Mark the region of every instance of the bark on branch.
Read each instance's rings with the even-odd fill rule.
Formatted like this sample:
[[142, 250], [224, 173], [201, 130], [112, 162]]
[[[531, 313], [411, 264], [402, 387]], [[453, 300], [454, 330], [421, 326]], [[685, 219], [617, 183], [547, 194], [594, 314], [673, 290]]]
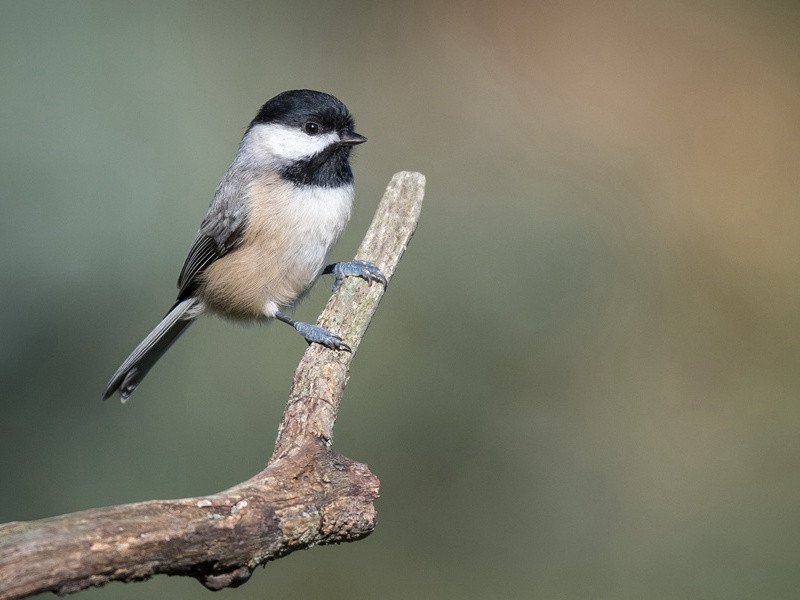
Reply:
[[[340, 455], [330, 449], [333, 427], [347, 378], [349, 366], [385, 289], [379, 284], [368, 285], [362, 280], [348, 277], [332, 296], [317, 323], [338, 333], [352, 349], [352, 353], [334, 352], [315, 344], [310, 346], [299, 364], [271, 458], [265, 469], [249, 480], [215, 495], [174, 500], [158, 500], [89, 510], [31, 522], [13, 522], [0, 525], [0, 600], [16, 599], [47, 591], [64, 594], [114, 581], [140, 581], [157, 574], [193, 576], [213, 590], [237, 586], [247, 581], [256, 566], [309, 546], [361, 539], [373, 530], [377, 518], [373, 503], [378, 496], [379, 480], [363, 465]], [[417, 224], [426, 180], [420, 173], [400, 172], [392, 178], [356, 258], [373, 261], [390, 280]]]

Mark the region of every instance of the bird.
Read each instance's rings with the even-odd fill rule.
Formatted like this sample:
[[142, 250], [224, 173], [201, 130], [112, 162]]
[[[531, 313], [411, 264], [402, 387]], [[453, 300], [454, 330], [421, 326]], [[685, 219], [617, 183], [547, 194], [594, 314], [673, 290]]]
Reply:
[[350, 162], [352, 148], [368, 140], [354, 130], [354, 118], [341, 100], [327, 93], [306, 89], [284, 91], [264, 103], [245, 131], [231, 165], [220, 182], [178, 277], [178, 298], [162, 320], [126, 358], [103, 389], [103, 400], [117, 393], [124, 404], [156, 362], [196, 319], [207, 312], [235, 321], [263, 321], [276, 319], [293, 327], [309, 344], [318, 343], [335, 351], [351, 351], [340, 337], [317, 325], [297, 321], [286, 314], [323, 274], [334, 274], [334, 291], [345, 277], [361, 277], [371, 285], [375, 280], [386, 286], [389, 281], [373, 263], [357, 260], [328, 264], [330, 253], [349, 221], [354, 198], [354, 180]]

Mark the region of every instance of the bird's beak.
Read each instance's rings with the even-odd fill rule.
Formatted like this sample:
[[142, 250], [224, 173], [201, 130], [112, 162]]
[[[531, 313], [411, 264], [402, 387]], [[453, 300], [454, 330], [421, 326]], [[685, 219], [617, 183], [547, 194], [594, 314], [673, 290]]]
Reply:
[[340, 135], [339, 145], [346, 146], [354, 146], [366, 142], [367, 138], [357, 133], [353, 132], [346, 132]]

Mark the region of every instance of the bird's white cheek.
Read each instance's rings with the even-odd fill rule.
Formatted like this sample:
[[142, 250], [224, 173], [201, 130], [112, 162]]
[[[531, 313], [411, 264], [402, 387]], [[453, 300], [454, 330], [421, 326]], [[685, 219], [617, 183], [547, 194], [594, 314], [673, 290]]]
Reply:
[[273, 123], [256, 125], [250, 130], [245, 138], [242, 149], [252, 155], [267, 157], [280, 162], [287, 162], [304, 159], [318, 153], [334, 142], [338, 140], [338, 134], [334, 132], [313, 136], [308, 135], [298, 128]]

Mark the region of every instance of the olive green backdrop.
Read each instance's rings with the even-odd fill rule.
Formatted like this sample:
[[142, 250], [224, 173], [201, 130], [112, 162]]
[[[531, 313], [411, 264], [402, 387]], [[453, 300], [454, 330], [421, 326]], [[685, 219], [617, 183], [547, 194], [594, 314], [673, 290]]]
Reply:
[[[800, 372], [800, 34], [800, 13], [793, 2], [565, 2], [71, 2], [20, 0], [0, 4], [0, 521], [34, 519], [96, 506], [216, 492], [256, 473], [268, 458], [303, 340], [283, 325], [242, 327], [207, 318], [191, 329], [147, 378], [128, 405], [100, 401], [101, 389], [118, 364], [172, 303], [177, 275], [194, 233], [250, 119], [265, 100], [284, 89], [307, 87], [333, 92], [349, 106], [369, 142], [357, 150], [355, 217], [334, 258], [351, 258], [393, 171], [424, 171], [429, 182], [421, 225], [355, 361], [336, 431], [336, 449], [369, 465], [382, 481], [378, 530], [361, 542], [298, 553], [257, 570], [248, 584], [215, 598], [794, 598], [800, 585]], [[87, 591], [82, 599], [211, 598], [194, 580], [159, 577], [149, 582]], [[296, 313], [313, 322], [328, 296], [329, 282], [322, 282]]]

